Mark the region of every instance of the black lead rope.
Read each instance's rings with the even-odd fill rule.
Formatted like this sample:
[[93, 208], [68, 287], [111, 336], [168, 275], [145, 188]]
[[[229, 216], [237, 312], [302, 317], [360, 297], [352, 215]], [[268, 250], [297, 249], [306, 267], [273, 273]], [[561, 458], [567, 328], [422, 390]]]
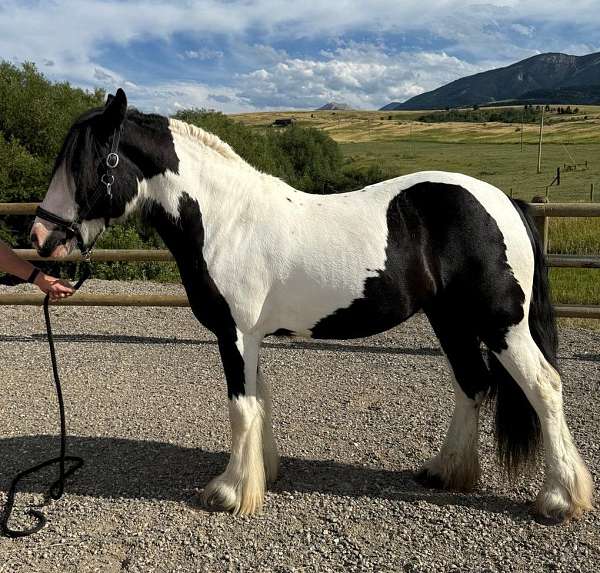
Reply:
[[[59, 406], [61, 431], [60, 456], [46, 461], [18, 474], [12, 481], [0, 523], [0, 533], [13, 538], [29, 536], [40, 531], [48, 521], [41, 511], [30, 508], [27, 512], [36, 519], [37, 523], [29, 529], [21, 530], [13, 530], [8, 525], [14, 506], [18, 483], [25, 477], [51, 465], [59, 463], [59, 477], [48, 489], [44, 498], [58, 500], [63, 496], [65, 480], [85, 464], [81, 457], [66, 455], [66, 426], [64, 406], [49, 312], [49, 295], [46, 295], [43, 306], [57, 398]], [[112, 187], [115, 181], [113, 172], [119, 163], [118, 149], [121, 132], [121, 126], [114, 130], [110, 151], [105, 160], [106, 170], [100, 180], [104, 187], [99, 186], [88, 203], [88, 207], [73, 220], [68, 220], [38, 206], [36, 216], [52, 223], [65, 230], [68, 238], [73, 235], [84, 258], [84, 266], [81, 275], [74, 287], [77, 291], [91, 274], [89, 262], [90, 253], [97, 238], [87, 247], [81, 233], [81, 223], [94, 207], [104, 192], [112, 205]], [[105, 218], [105, 229], [110, 225], [110, 208]], [[65, 462], [74, 462], [71, 467], [65, 471]]]
[[[49, 499], [57, 500], [61, 498], [64, 492], [65, 480], [84, 465], [84, 461], [81, 457], [66, 455], [66, 443], [67, 439], [65, 411], [52, 330], [49, 308], [49, 294], [44, 299], [43, 308], [56, 392], [59, 407], [61, 432], [60, 439], [60, 455], [56, 457], [41, 463], [16, 475], [11, 484], [0, 524], [0, 530], [3, 535], [13, 538], [25, 537], [39, 532], [45, 525], [47, 521], [46, 517], [41, 511], [31, 508], [26, 511], [38, 522], [29, 529], [17, 530], [10, 528], [8, 524], [13, 510], [18, 484], [25, 477], [51, 465], [59, 464], [59, 478], [51, 484], [45, 495], [46, 500], [45, 505]], [[89, 277], [91, 273], [90, 265], [85, 261], [81, 275], [74, 287], [77, 291]], [[65, 470], [65, 462], [73, 462], [72, 466]]]

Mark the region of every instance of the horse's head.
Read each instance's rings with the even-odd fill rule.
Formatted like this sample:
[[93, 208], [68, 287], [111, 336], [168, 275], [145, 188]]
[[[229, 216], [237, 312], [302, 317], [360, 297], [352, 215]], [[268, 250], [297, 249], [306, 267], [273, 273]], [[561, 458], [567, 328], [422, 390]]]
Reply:
[[[138, 194], [138, 182], [141, 178], [139, 169], [127, 156], [123, 148], [122, 132], [126, 131], [127, 97], [120, 88], [115, 96], [109, 95], [105, 107], [90, 110], [75, 122], [66, 137], [61, 150], [56, 160], [49, 188], [41, 205], [42, 209], [34, 222], [31, 232], [31, 241], [42, 256], [64, 256], [70, 253], [79, 238], [81, 247], [87, 248], [101, 235], [110, 220], [124, 215], [128, 205]], [[109, 157], [112, 151], [118, 153], [117, 164], [114, 156]], [[74, 223], [69, 230], [69, 223]]]

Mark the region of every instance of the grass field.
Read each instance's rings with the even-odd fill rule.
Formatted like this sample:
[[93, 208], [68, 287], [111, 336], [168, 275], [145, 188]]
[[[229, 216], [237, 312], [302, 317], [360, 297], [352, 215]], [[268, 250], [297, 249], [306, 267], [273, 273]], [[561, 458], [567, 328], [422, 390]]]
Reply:
[[[419, 117], [428, 112], [418, 111], [383, 112], [379, 111], [317, 111], [313, 112], [279, 111], [242, 114], [236, 114], [231, 117], [248, 125], [259, 127], [269, 127], [275, 119], [292, 118], [300, 125], [322, 129], [338, 142], [365, 142], [406, 140], [451, 143], [483, 142], [488, 143], [520, 143], [521, 135], [520, 124], [500, 123], [475, 123], [453, 122], [432, 124], [417, 121]], [[563, 144], [584, 143], [600, 143], [600, 106], [579, 106], [580, 113], [576, 115], [545, 114], [544, 138], [546, 142]], [[538, 125], [525, 123], [523, 131], [523, 141], [531, 143], [537, 143], [539, 132]]]
[[[594, 201], [600, 201], [600, 107], [582, 106], [578, 116], [546, 115], [541, 174], [537, 172], [539, 126], [525, 123], [523, 131], [523, 146], [521, 151], [521, 125], [501, 123], [423, 123], [416, 120], [425, 112], [370, 112], [354, 111], [292, 112], [273, 112], [233, 115], [234, 119], [260, 129], [267, 129], [275, 119], [293, 117], [299, 125], [322, 129], [338, 142], [349, 165], [366, 169], [374, 165], [382, 168], [388, 178], [422, 170], [440, 170], [461, 172], [489, 182], [517, 198], [529, 200], [536, 195], [545, 195], [559, 165], [562, 169], [560, 186], [550, 186], [548, 190], [549, 201], [589, 202], [591, 183], [596, 185]], [[550, 229], [550, 253], [600, 254], [600, 219], [552, 219]], [[600, 304], [600, 269], [551, 269], [551, 278], [555, 302], [585, 304]], [[579, 165], [576, 171], [566, 171], [565, 164], [584, 164], [587, 160], [587, 168]], [[600, 327], [600, 321], [588, 321]]]
[[[541, 173], [537, 175], [537, 146], [525, 144], [522, 152], [519, 144], [476, 143], [445, 143], [422, 141], [375, 141], [369, 142], [340, 143], [344, 155], [355, 165], [367, 167], [376, 164], [383, 168], [391, 177], [423, 170], [437, 170], [461, 172], [489, 182], [515, 197], [530, 200], [535, 195], [544, 195], [555, 176], [557, 166], [562, 168], [560, 187], [552, 186], [549, 190], [550, 201], [589, 201], [591, 183], [595, 183], [595, 193], [600, 201], [600, 144], [574, 144], [567, 146], [549, 144], [543, 147]], [[588, 163], [587, 169], [580, 168], [576, 171], [565, 172], [564, 164], [573, 162]]]

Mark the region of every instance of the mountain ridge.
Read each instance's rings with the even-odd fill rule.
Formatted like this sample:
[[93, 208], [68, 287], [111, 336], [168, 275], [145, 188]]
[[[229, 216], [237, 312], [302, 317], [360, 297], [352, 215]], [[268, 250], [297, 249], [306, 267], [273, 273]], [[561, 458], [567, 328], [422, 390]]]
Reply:
[[[476, 105], [487, 105], [509, 101], [517, 101], [525, 94], [543, 92], [547, 102], [552, 98], [552, 90], [574, 90], [579, 92], [579, 99], [571, 103], [596, 103], [586, 101], [586, 88], [594, 88], [600, 84], [600, 52], [579, 56], [553, 52], [533, 56], [507, 66], [481, 72], [455, 80], [438, 88], [413, 97], [404, 102], [392, 102], [380, 108], [382, 111], [399, 110], [442, 109], [446, 107], [462, 107]], [[596, 89], [589, 97], [596, 100]]]

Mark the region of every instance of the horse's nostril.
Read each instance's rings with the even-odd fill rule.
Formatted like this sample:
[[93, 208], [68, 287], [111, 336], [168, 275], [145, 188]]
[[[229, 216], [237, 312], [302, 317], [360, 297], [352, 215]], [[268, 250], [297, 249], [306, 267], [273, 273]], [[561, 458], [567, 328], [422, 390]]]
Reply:
[[39, 249], [39, 240], [36, 234], [32, 233], [30, 237], [30, 240], [34, 248]]

